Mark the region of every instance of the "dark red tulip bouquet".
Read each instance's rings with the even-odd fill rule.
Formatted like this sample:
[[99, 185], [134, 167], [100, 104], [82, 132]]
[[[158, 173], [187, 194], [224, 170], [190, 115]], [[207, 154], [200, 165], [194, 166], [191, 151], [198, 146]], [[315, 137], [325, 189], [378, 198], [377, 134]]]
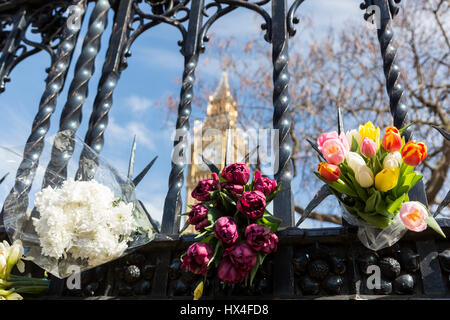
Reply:
[[[188, 216], [188, 221], [200, 234], [196, 237], [202, 240], [191, 245], [182, 257], [182, 267], [196, 274], [206, 275], [211, 269], [216, 268], [218, 276], [225, 284], [243, 283], [251, 285], [256, 274], [266, 256], [277, 249], [278, 238], [275, 233], [281, 221], [268, 212], [266, 207], [279, 191], [276, 181], [262, 176], [261, 172], [256, 171], [250, 184], [250, 170], [245, 164], [235, 163], [224, 168], [219, 174], [213, 173], [211, 179], [202, 179], [192, 192], [192, 197], [201, 202], [190, 206], [191, 210], [184, 214]], [[194, 293], [194, 299], [199, 299], [203, 291], [204, 279], [198, 286]]]

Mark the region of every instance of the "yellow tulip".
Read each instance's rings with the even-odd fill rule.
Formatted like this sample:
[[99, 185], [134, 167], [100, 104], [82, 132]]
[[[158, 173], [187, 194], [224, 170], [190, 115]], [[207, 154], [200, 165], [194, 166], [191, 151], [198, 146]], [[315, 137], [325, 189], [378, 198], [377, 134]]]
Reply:
[[365, 137], [366, 137], [376, 142], [377, 146], [377, 150], [379, 149], [380, 145], [380, 129], [379, 127], [375, 128], [375, 126], [369, 121], [363, 126], [359, 125], [359, 133], [361, 141], [363, 141]]
[[13, 293], [9, 294], [7, 297], [6, 295], [6, 300], [23, 300], [23, 298], [20, 294], [16, 293]]
[[203, 281], [201, 281], [194, 291], [194, 299], [192, 300], [199, 300], [203, 294], [203, 289], [204, 285]]
[[399, 174], [400, 169], [398, 168], [386, 168], [381, 171], [375, 176], [375, 185], [376, 189], [380, 191], [385, 192], [392, 189], [397, 185]]

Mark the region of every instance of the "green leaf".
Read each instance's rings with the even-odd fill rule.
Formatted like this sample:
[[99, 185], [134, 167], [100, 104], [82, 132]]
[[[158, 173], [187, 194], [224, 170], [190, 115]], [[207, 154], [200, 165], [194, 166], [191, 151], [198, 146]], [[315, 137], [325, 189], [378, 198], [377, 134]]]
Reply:
[[201, 233], [194, 237], [196, 238], [193, 239], [197, 239], [200, 238], [204, 236], [208, 233], [210, 232], [206, 230], [207, 231], [205, 231]]
[[281, 189], [281, 183], [277, 185], [277, 187], [272, 194], [268, 195], [266, 198], [266, 204], [270, 203], [280, 191]]
[[335, 190], [343, 194], [345, 194], [352, 197], [358, 197], [357, 193], [350, 187], [347, 185], [341, 182], [339, 182], [339, 180], [335, 182], [330, 182], [323, 178], [321, 176], [318, 172], [314, 172], [315, 175], [321, 180], [326, 183]]
[[212, 207], [214, 208], [209, 208], [208, 213], [208, 220], [212, 223], [214, 223], [218, 218], [222, 216], [222, 212], [216, 208]]
[[412, 122], [411, 123], [405, 126], [400, 129], [399, 128], [399, 133], [400, 135], [407, 129], [414, 124], [416, 123]]
[[378, 192], [379, 196], [377, 196], [377, 202], [376, 200], [375, 210], [376, 212], [385, 216], [389, 216], [389, 212], [386, 209], [386, 205], [385, 201], [384, 201], [381, 193], [377, 191], [377, 194]]
[[368, 197], [368, 195], [366, 189], [361, 187], [354, 177], [355, 176], [349, 175], [350, 180], [352, 181], [353, 187], [356, 191], [358, 195], [362, 200], [367, 201]]
[[411, 182], [409, 186], [409, 190], [419, 181], [423, 178], [423, 175], [418, 174], [417, 173]]
[[268, 255], [266, 254], [261, 254], [259, 251], [258, 254], [258, 261], [259, 265], [262, 265], [266, 256]]
[[399, 211], [405, 199], [405, 193], [403, 194], [393, 202], [389, 206], [387, 210], [389, 213], [393, 214]]
[[229, 196], [226, 192], [220, 192], [221, 197], [222, 196], [225, 201], [234, 206], [236, 206], [236, 201]]
[[210, 225], [204, 228], [206, 231], [213, 231], [215, 226], [215, 222]]
[[209, 262], [208, 263], [208, 267], [209, 267], [211, 263], [215, 260], [218, 254], [220, 247], [221, 249], [221, 245], [220, 241], [217, 241], [214, 252], [213, 256]]
[[214, 239], [215, 235], [214, 237], [214, 234], [211, 234], [209, 235], [203, 239], [202, 238], [201, 242], [206, 243], [210, 243], [210, 241]]
[[379, 197], [379, 193], [377, 192], [375, 192], [367, 199], [364, 211], [368, 213], [373, 212], [375, 211], [375, 207], [377, 202], [377, 198]]
[[356, 141], [355, 137], [352, 136], [352, 138], [351, 151], [354, 152], [358, 151], [359, 147], [357, 140]]
[[270, 228], [272, 232], [276, 232], [277, 231], [280, 224], [281, 224], [282, 220], [272, 215], [266, 211], [266, 212], [262, 218], [258, 219], [255, 221], [258, 225], [262, 225], [267, 227]]
[[425, 219], [425, 221], [430, 228], [431, 228], [443, 237], [446, 238], [446, 237], [439, 225], [436, 221], [431, 213], [426, 206], [419, 202], [417, 202], [421, 205], [427, 210], [428, 214], [428, 218]]
[[378, 228], [382, 229], [386, 228], [390, 224], [392, 220], [382, 215], [376, 214], [377, 215], [372, 215], [359, 211], [358, 214], [361, 218]]
[[258, 270], [260, 265], [259, 260], [257, 260], [257, 262], [253, 267], [250, 272], [250, 286], [252, 285], [254, 278]]

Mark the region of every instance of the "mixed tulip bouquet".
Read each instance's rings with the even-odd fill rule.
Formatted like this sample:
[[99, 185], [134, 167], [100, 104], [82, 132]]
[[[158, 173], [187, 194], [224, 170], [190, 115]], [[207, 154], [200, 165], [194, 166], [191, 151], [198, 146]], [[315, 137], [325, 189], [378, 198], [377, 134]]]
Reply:
[[408, 192], [423, 176], [414, 172], [414, 167], [420, 164], [427, 155], [427, 148], [424, 143], [413, 140], [406, 143], [401, 134], [407, 127], [399, 130], [392, 126], [386, 128], [384, 136], [380, 138], [380, 128], [375, 128], [371, 122], [367, 122], [364, 126], [360, 125], [358, 131], [354, 129], [339, 135], [336, 131], [323, 133], [317, 141], [321, 161], [315, 174], [330, 187], [330, 191], [335, 195], [349, 214], [349, 220], [356, 220], [363, 221], [379, 229], [383, 230], [396, 224], [400, 233], [407, 229], [418, 232], [424, 230], [429, 226], [445, 237], [440, 228], [426, 207], [422, 203], [409, 200]]
[[7, 241], [3, 241], [0, 245], [0, 300], [22, 300], [23, 298], [20, 294], [37, 294], [45, 292], [48, 289], [49, 283], [47, 278], [37, 279], [10, 274], [15, 265], [20, 272], [24, 272], [25, 268], [24, 262], [22, 261], [24, 249], [22, 245], [21, 241], [15, 241], [11, 246]]
[[[261, 172], [256, 171], [250, 184], [250, 170], [245, 164], [235, 163], [224, 168], [219, 174], [212, 173], [212, 179], [202, 179], [192, 192], [192, 197], [201, 202], [190, 206], [191, 210], [183, 215], [188, 215], [188, 221], [191, 225], [195, 225], [195, 229], [200, 232], [197, 238], [202, 238], [202, 240], [191, 245], [182, 257], [182, 267], [193, 273], [202, 275], [206, 278], [207, 272], [213, 268], [217, 268], [217, 274], [224, 284], [245, 283], [251, 285], [256, 273], [267, 255], [276, 251], [278, 239], [275, 233], [281, 221], [268, 212], [266, 207], [279, 191], [276, 181], [262, 176]], [[203, 280], [194, 292], [194, 299], [198, 299], [203, 293]]]

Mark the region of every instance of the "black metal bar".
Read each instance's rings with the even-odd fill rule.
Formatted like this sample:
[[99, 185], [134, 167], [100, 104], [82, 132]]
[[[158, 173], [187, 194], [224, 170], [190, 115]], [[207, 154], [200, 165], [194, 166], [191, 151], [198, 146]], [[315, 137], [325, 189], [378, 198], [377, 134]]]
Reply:
[[446, 290], [439, 263], [437, 249], [434, 240], [427, 240], [423, 241], [417, 241], [416, 245], [419, 256], [420, 271], [422, 280], [424, 294], [429, 295], [442, 295], [446, 293]]
[[176, 157], [178, 159], [175, 163], [172, 159], [172, 166], [169, 178], [169, 189], [165, 201], [162, 221], [161, 232], [168, 234], [177, 234], [179, 231], [181, 208], [182, 208], [181, 191], [184, 181], [184, 171], [186, 164], [187, 136], [189, 132], [189, 120], [191, 112], [191, 105], [193, 97], [193, 87], [195, 79], [195, 69], [198, 63], [199, 49], [199, 36], [202, 23], [203, 6], [204, 0], [192, 1], [189, 18], [188, 32], [183, 44], [182, 53], [185, 59], [184, 68], [177, 121], [176, 125], [177, 133], [174, 144], [174, 151], [178, 153]]
[[[392, 17], [397, 14], [399, 9], [397, 4], [401, 1], [396, 1], [396, 4], [389, 0], [374, 0], [366, 2], [365, 7], [366, 9], [370, 3], [379, 8], [379, 24], [377, 33], [383, 61], [383, 67], [386, 80], [386, 87], [390, 103], [390, 110], [393, 117], [394, 126], [400, 128], [405, 125], [408, 109], [406, 105], [402, 103], [404, 89], [400, 82], [400, 70], [396, 62], [396, 57], [397, 49], [393, 42], [393, 33], [391, 25]], [[409, 195], [412, 200], [419, 201], [426, 205], [428, 204], [425, 191], [424, 182], [421, 180], [410, 190]], [[412, 129], [409, 128], [403, 132], [406, 142], [412, 138]]]
[[[400, 82], [400, 71], [398, 66], [396, 63], [396, 57], [397, 49], [394, 45], [393, 40], [393, 33], [391, 25], [391, 15], [388, 3], [388, 0], [373, 0], [373, 4], [379, 8], [380, 20], [380, 25], [377, 32], [383, 61], [383, 67], [386, 80], [386, 87], [390, 102], [390, 108], [396, 128], [404, 127], [407, 113], [407, 107], [402, 103], [402, 99], [404, 90]], [[410, 138], [411, 130], [409, 129], [405, 131], [404, 135], [407, 140]]]
[[[107, 25], [108, 17], [108, 13], [111, 6], [109, 0], [100, 0], [97, 1], [90, 17], [88, 30], [84, 40], [81, 53], [77, 61], [73, 79], [69, 89], [67, 101], [62, 111], [59, 129], [60, 138], [65, 139], [64, 150], [61, 145], [54, 143], [51, 158], [44, 177], [43, 188], [49, 185], [54, 186], [59, 185], [67, 176], [67, 165], [73, 154], [75, 141], [74, 138], [82, 119], [82, 108], [88, 95], [88, 88], [89, 82], [95, 71], [95, 60], [101, 47], [101, 37]], [[64, 137], [60, 136], [64, 130]], [[57, 176], [51, 174], [56, 172]]]
[[14, 23], [12, 29], [9, 34], [8, 39], [2, 51], [0, 58], [0, 93], [4, 92], [5, 88], [5, 83], [10, 81], [9, 76], [10, 71], [13, 64], [16, 53], [21, 43], [22, 37], [28, 25], [27, 18], [27, 13], [25, 9], [20, 9], [16, 14], [14, 18]]
[[[85, 143], [98, 153], [102, 150], [104, 143], [104, 133], [107, 127], [108, 121], [108, 115], [113, 103], [113, 94], [119, 80], [121, 73], [126, 66], [125, 59], [125, 46], [129, 35], [132, 12], [133, 0], [122, 0], [119, 4], [116, 14], [113, 28], [101, 76], [98, 87], [98, 91], [94, 101], [93, 111], [90, 117], [88, 130], [85, 136]], [[80, 168], [85, 160], [89, 160], [88, 151], [85, 147], [80, 157]], [[77, 179], [88, 179], [91, 177], [82, 177], [80, 169], [77, 174]]]
[[289, 112], [289, 107], [290, 99], [288, 89], [288, 85], [290, 77], [288, 71], [288, 36], [286, 24], [286, 0], [272, 2], [272, 42], [273, 46], [272, 57], [274, 69], [273, 74], [274, 89], [273, 98], [274, 109], [273, 122], [273, 128], [279, 131], [278, 161], [276, 162], [275, 177], [281, 186], [281, 191], [274, 200], [274, 214], [283, 220], [281, 228], [290, 227], [294, 225], [294, 206], [291, 188], [291, 183], [293, 171], [291, 155], [293, 146], [290, 129], [291, 129], [291, 116]]
[[[293, 171], [291, 159], [293, 142], [290, 135], [291, 121], [291, 116], [289, 113], [289, 104], [290, 100], [288, 90], [289, 77], [288, 68], [288, 37], [286, 13], [286, 0], [272, 1], [272, 57], [274, 69], [273, 74], [274, 89], [273, 96], [274, 111], [273, 120], [274, 129], [279, 130], [279, 140], [277, 165], [275, 169], [275, 178], [281, 186], [281, 190], [274, 200], [274, 214], [283, 220], [280, 226], [282, 229], [294, 226], [294, 208], [293, 197], [291, 187], [292, 173]], [[293, 250], [292, 246], [280, 246], [275, 255], [274, 271], [273, 280], [274, 296], [280, 297], [285, 296], [289, 296], [294, 294], [294, 273], [292, 261], [293, 257]]]
[[[51, 62], [53, 62], [46, 80], [46, 86], [39, 105], [39, 110], [34, 119], [31, 133], [24, 149], [23, 158], [16, 174], [15, 184], [4, 203], [4, 208], [18, 200], [21, 207], [19, 211], [26, 211], [28, 203], [28, 193], [32, 185], [41, 154], [44, 147], [44, 139], [49, 129], [50, 123], [50, 119], [55, 110], [57, 102], [57, 97], [63, 88], [78, 37], [79, 31], [66, 24], [61, 36], [61, 40], [56, 53]], [[86, 6], [86, 0], [76, 0], [71, 3], [80, 8], [82, 15], [81, 19], [83, 19]]]

